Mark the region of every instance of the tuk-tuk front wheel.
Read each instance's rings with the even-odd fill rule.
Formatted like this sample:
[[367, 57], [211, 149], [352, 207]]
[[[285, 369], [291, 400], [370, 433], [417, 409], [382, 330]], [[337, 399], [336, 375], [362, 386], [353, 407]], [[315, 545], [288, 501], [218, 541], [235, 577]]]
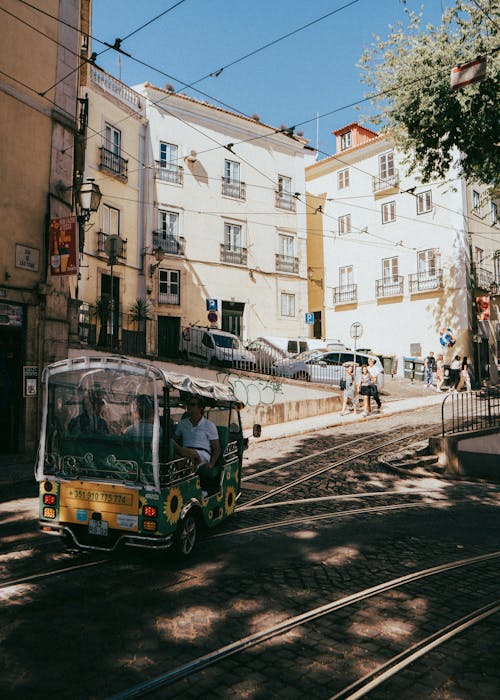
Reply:
[[198, 530], [198, 524], [194, 513], [191, 509], [179, 522], [174, 538], [174, 547], [177, 555], [181, 558], [186, 558], [190, 556], [194, 549], [197, 540]]

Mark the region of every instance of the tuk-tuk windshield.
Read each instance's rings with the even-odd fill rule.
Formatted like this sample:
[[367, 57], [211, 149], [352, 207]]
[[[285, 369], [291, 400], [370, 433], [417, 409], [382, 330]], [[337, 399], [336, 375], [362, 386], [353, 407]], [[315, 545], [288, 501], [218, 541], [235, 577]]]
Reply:
[[48, 377], [46, 406], [44, 474], [85, 479], [113, 479], [126, 482], [153, 483], [153, 438], [160, 435], [159, 417], [155, 410], [156, 382], [150, 374], [108, 368], [103, 369], [86, 367], [52, 374]]

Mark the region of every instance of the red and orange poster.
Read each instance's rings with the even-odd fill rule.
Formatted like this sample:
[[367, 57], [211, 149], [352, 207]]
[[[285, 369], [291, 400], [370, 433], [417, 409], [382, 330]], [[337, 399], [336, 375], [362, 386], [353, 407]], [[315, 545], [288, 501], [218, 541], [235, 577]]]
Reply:
[[49, 237], [49, 248], [50, 270], [52, 275], [72, 275], [77, 274], [78, 269], [77, 260], [77, 233], [76, 216], [50, 220]]

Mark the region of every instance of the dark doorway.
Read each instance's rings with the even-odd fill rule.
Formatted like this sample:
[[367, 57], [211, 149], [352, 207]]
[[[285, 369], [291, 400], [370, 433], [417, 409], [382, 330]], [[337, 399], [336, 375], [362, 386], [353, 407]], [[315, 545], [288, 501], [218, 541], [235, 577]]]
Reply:
[[158, 316], [158, 352], [159, 356], [171, 358], [177, 358], [178, 356], [180, 335], [180, 317], [162, 316]]
[[[107, 326], [106, 331], [107, 345], [114, 347], [118, 346], [120, 331], [120, 278], [113, 275], [113, 307], [110, 311], [108, 319], [103, 319]], [[101, 277], [101, 298], [106, 295], [111, 298], [111, 276], [104, 273]], [[100, 336], [104, 337], [104, 331]]]
[[314, 314], [313, 337], [319, 339], [323, 338], [322, 331], [322, 311], [315, 311]]
[[0, 327], [0, 454], [6, 454], [20, 451], [21, 440], [24, 424], [22, 417], [23, 394], [22, 385], [22, 371], [24, 352], [24, 345], [22, 328], [8, 328]]
[[222, 330], [233, 334], [240, 338], [242, 334], [244, 303], [234, 302], [222, 301]]

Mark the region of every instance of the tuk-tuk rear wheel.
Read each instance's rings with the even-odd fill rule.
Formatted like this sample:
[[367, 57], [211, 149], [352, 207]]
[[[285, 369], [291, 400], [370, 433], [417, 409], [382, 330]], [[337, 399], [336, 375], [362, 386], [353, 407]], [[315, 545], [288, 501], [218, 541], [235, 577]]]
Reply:
[[198, 525], [196, 517], [192, 509], [179, 521], [179, 523], [174, 538], [174, 547], [177, 555], [181, 558], [186, 558], [190, 556], [194, 549], [197, 540], [198, 530]]

